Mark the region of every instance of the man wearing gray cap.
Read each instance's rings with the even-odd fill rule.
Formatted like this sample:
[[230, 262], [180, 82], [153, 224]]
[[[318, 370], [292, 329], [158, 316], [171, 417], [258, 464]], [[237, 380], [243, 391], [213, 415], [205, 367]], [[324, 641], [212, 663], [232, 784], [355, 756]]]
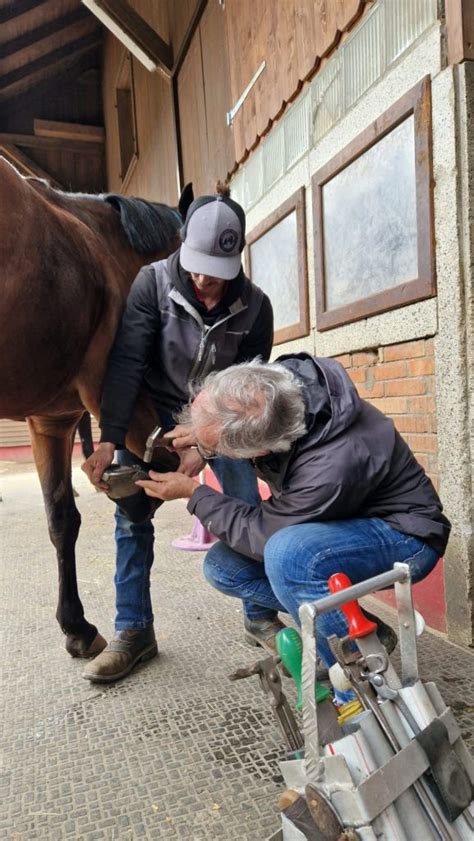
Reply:
[[[164, 430], [175, 427], [174, 415], [189, 401], [191, 383], [199, 382], [211, 371], [224, 369], [233, 364], [259, 357], [269, 360], [273, 338], [273, 311], [268, 297], [246, 277], [242, 269], [241, 256], [245, 243], [245, 215], [240, 205], [231, 199], [228, 188], [218, 183], [216, 195], [200, 197], [191, 204], [181, 233], [182, 247], [167, 259], [142, 268], [132, 286], [119, 330], [109, 359], [103, 386], [101, 406], [101, 444], [82, 466], [92, 483], [103, 488], [102, 474], [114, 459], [116, 449], [119, 464], [137, 464], [137, 458], [125, 449], [125, 439], [140, 389], [147, 391]], [[150, 573], [153, 560], [154, 528], [149, 514], [139, 522], [118, 505], [116, 512], [116, 635], [103, 652], [87, 665], [82, 677], [92, 681], [109, 682], [125, 677], [137, 663], [157, 655], [150, 592]], [[225, 492], [254, 505], [259, 500], [255, 474], [251, 462], [220, 459], [210, 463]], [[244, 603], [245, 632], [248, 640], [268, 646], [281, 625], [278, 620], [269, 621], [260, 609]], [[181, 453], [178, 472], [195, 477], [205, 465], [205, 458], [194, 448]]]

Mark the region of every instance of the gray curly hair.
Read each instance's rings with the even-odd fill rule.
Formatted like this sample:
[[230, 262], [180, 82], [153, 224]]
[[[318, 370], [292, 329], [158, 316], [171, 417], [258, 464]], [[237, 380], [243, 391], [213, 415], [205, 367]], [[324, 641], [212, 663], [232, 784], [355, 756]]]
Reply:
[[181, 413], [180, 422], [191, 422], [195, 432], [199, 435], [199, 430], [210, 426], [215, 427], [218, 434], [217, 453], [235, 458], [253, 458], [264, 451], [283, 452], [290, 450], [292, 443], [305, 434], [305, 405], [302, 392], [302, 383], [289, 369], [278, 363], [267, 364], [257, 360], [232, 366], [222, 371], [213, 372], [207, 376], [200, 386], [193, 387], [193, 396], [204, 390], [208, 399], [205, 404], [197, 403], [191, 412], [191, 404]]

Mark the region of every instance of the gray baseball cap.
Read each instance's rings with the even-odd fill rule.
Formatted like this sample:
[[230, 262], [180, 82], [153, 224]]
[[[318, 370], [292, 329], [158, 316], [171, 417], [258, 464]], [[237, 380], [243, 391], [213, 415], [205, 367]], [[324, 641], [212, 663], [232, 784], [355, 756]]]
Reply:
[[180, 253], [180, 263], [185, 270], [198, 274], [202, 274], [227, 280], [231, 280], [239, 274], [241, 267], [241, 253], [245, 244], [245, 215], [241, 206], [225, 195], [203, 196], [194, 201], [189, 208], [184, 227], [181, 232], [182, 242]]

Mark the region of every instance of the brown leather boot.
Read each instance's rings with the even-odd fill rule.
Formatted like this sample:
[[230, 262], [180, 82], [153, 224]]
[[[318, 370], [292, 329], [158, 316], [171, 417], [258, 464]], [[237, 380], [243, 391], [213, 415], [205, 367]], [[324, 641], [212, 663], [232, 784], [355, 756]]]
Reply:
[[109, 683], [126, 677], [138, 663], [143, 662], [154, 657], [159, 653], [152, 623], [142, 630], [123, 630], [116, 632], [114, 638], [101, 653], [88, 664], [82, 674], [83, 678], [94, 682]]
[[[275, 638], [277, 633], [281, 630], [287, 627], [277, 616], [273, 619], [250, 620], [244, 617], [245, 639], [251, 646], [261, 646], [268, 654], [273, 655], [277, 654]], [[316, 677], [318, 681], [328, 681], [328, 671], [318, 656], [317, 663]], [[281, 666], [284, 675], [290, 676], [285, 666]]]
[[273, 655], [277, 654], [276, 648], [275, 637], [277, 633], [286, 627], [284, 623], [280, 621], [278, 617], [271, 619], [261, 619], [251, 620], [245, 617], [244, 622], [245, 633], [244, 635], [246, 642], [253, 646], [261, 646], [268, 654]]

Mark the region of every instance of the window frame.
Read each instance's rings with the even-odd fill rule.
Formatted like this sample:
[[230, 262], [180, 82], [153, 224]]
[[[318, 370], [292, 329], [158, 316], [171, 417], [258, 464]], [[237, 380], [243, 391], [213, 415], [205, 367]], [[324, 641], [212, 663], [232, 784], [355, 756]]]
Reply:
[[291, 213], [296, 212], [296, 234], [297, 266], [299, 314], [299, 319], [293, 324], [275, 330], [273, 346], [308, 336], [310, 329], [308, 279], [307, 262], [306, 229], [305, 188], [301, 187], [260, 223], [246, 237], [245, 259], [249, 277], [252, 280], [251, 259], [251, 246], [271, 230]]
[[[316, 294], [316, 328], [321, 332], [436, 296], [434, 216], [432, 182], [432, 151], [430, 77], [426, 76], [312, 176], [314, 259]], [[324, 186], [368, 150], [412, 115], [414, 116], [414, 136], [418, 276], [412, 280], [330, 310], [326, 307], [326, 286], [324, 252]]]
[[[121, 187], [124, 191], [127, 187], [137, 163], [139, 155], [138, 150], [136, 108], [135, 100], [134, 77], [133, 57], [129, 51], [124, 51], [118, 69], [115, 86], [115, 107], [117, 118], [117, 134], [119, 149], [120, 174]], [[125, 164], [124, 157], [124, 135], [121, 120], [120, 91], [130, 91], [130, 107], [131, 125], [128, 126], [131, 131], [131, 141], [132, 151], [129, 160]]]

